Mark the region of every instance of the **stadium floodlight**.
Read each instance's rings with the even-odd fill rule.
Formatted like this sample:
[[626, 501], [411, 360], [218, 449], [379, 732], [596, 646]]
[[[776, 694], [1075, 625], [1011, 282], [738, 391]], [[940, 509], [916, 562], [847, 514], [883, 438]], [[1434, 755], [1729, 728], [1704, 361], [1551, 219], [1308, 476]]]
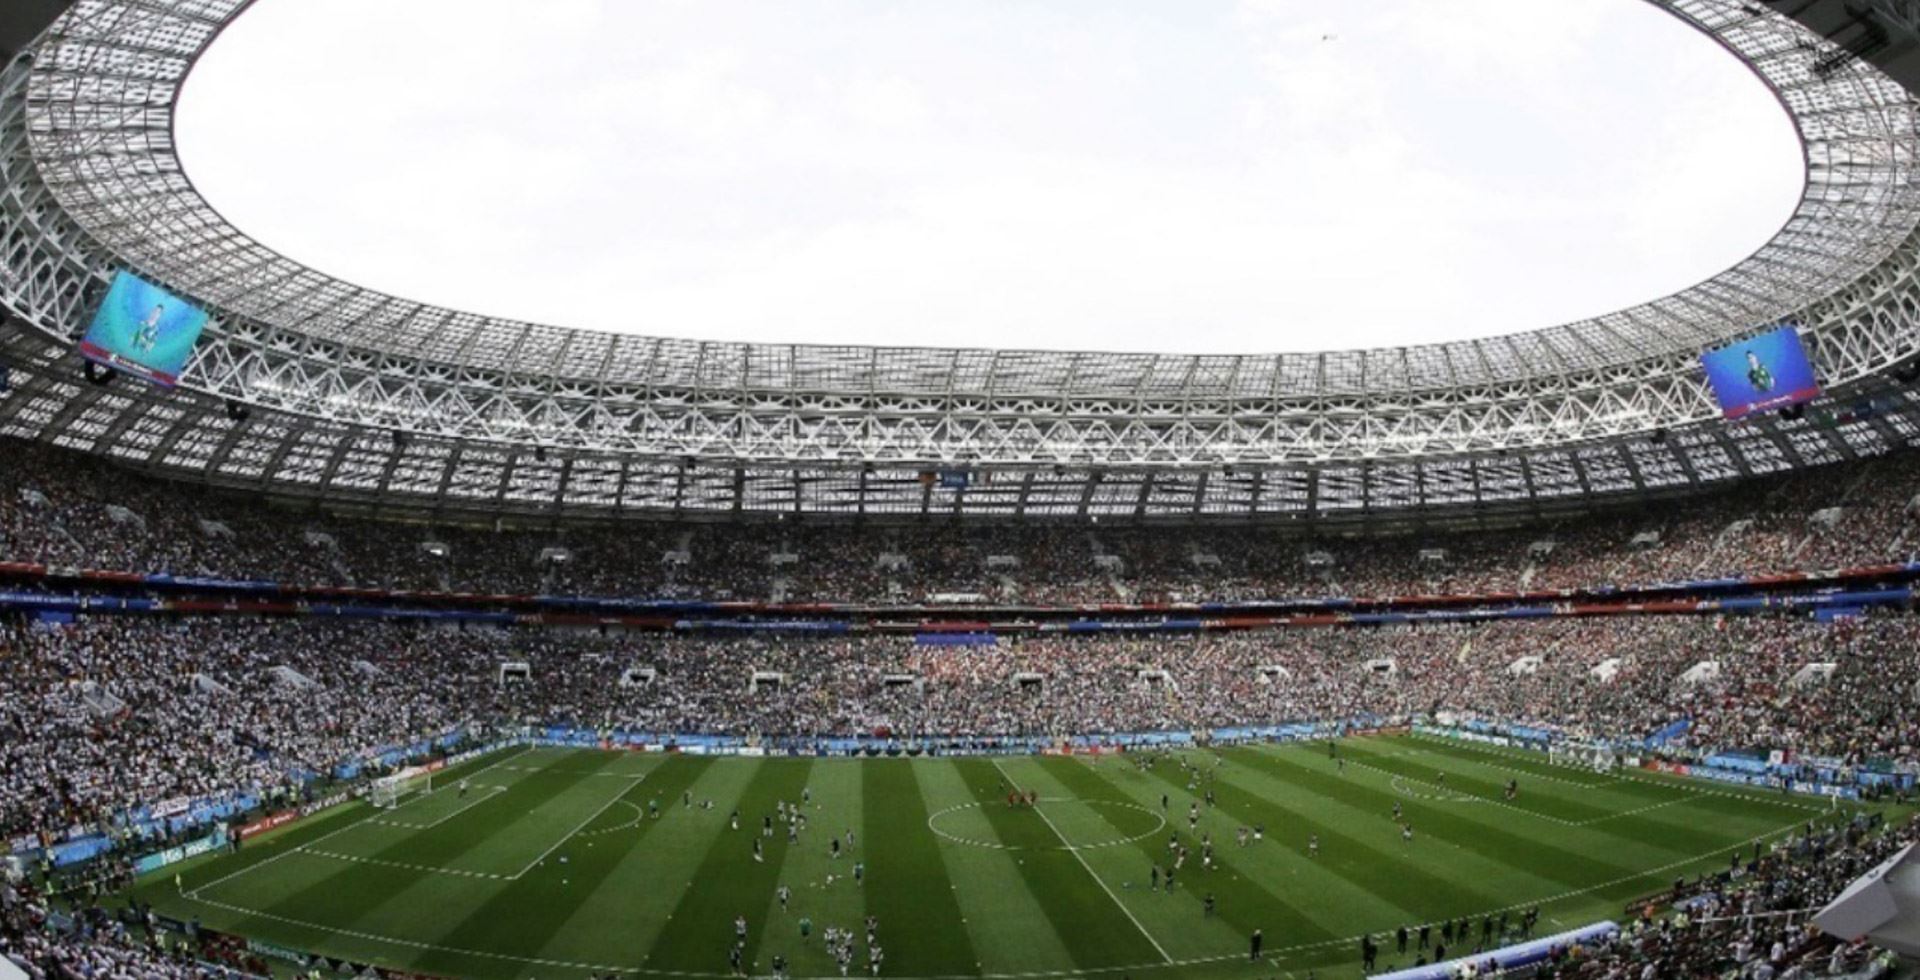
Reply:
[[1814, 925], [1831, 936], [1849, 942], [1862, 938], [1910, 959], [1920, 958], [1920, 854], [1916, 854], [1916, 845], [1909, 845], [1859, 878], [1813, 918]]

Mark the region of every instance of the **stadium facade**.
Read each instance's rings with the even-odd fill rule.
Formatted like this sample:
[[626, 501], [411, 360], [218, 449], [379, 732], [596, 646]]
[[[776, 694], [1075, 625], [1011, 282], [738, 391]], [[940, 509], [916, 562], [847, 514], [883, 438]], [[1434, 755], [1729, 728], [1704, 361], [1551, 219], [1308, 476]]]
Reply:
[[[0, 339], [10, 378], [0, 398], [0, 433], [52, 442], [169, 476], [376, 508], [581, 516], [762, 514], [1157, 519], [1315, 518], [1369, 520], [1586, 508], [1598, 499], [1668, 493], [1885, 453], [1920, 436], [1920, 404], [1909, 390], [1920, 345], [1920, 107], [1899, 79], [1916, 27], [1901, 5], [1798, 4], [1792, 12], [1741, 0], [1648, 0], [1714, 39], [1775, 93], [1801, 136], [1807, 180], [1796, 210], [1772, 240], [1737, 265], [1676, 295], [1589, 320], [1489, 339], [1370, 350], [1224, 356], [766, 345], [619, 335], [508, 321], [413, 302], [343, 282], [270, 250], [224, 220], [197, 192], [174, 150], [173, 107], [197, 59], [248, 6], [246, 0], [81, 0], [21, 51], [0, 78], [0, 300], [12, 316]], [[73, 348], [114, 269], [131, 268], [216, 312], [178, 390], [85, 380]], [[1788, 322], [1801, 330], [1828, 396], [1804, 410], [1725, 424], [1698, 367], [1702, 350]]]

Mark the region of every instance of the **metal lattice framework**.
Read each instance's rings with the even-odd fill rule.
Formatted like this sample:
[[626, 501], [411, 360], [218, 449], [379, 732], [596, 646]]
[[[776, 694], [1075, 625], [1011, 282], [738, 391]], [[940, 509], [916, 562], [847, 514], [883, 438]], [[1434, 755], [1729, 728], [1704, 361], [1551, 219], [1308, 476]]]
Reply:
[[[1404, 348], [1284, 355], [1182, 356], [734, 344], [606, 334], [505, 321], [415, 303], [338, 281], [267, 249], [227, 223], [196, 193], [173, 150], [172, 107], [183, 78], [247, 0], [81, 0], [0, 83], [0, 298], [36, 329], [3, 339], [19, 378], [0, 403], [5, 429], [220, 481], [349, 499], [528, 510], [786, 510], [865, 513], [954, 511], [987, 515], [1360, 513], [1652, 492], [1879, 452], [1912, 439], [1908, 398], [1862, 422], [1825, 426], [1777, 420], [1721, 427], [1694, 360], [1701, 349], [1786, 318], [1801, 324], [1829, 389], [1861, 388], [1920, 345], [1920, 186], [1914, 179], [1920, 112], [1904, 88], [1791, 20], [1738, 0], [1648, 0], [1716, 39], [1778, 94], [1802, 136], [1808, 171], [1802, 202], [1778, 235], [1741, 264], [1683, 293], [1601, 318], [1506, 337]], [[66, 356], [104, 276], [127, 264], [218, 311], [177, 395], [83, 385]], [[920, 472], [954, 464], [977, 471], [973, 485], [959, 494], [929, 488]], [[251, 422], [227, 420], [224, 399], [252, 406]]]

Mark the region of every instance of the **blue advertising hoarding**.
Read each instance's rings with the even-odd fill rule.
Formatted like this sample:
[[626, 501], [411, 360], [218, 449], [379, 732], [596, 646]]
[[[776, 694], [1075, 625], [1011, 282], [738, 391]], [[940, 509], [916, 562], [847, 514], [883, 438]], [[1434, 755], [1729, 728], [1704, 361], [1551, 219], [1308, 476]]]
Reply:
[[1820, 388], [1796, 329], [1789, 324], [1763, 334], [1704, 353], [1700, 360], [1726, 419], [1737, 419], [1752, 413], [1773, 410], [1811, 401], [1819, 395]]
[[174, 386], [210, 315], [155, 284], [123, 270], [117, 273], [78, 350], [86, 359], [167, 387]]

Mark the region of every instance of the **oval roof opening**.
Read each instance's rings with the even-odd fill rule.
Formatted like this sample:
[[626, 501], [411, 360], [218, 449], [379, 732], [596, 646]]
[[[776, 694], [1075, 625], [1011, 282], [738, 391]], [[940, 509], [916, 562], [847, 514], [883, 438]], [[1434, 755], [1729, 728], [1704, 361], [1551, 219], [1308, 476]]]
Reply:
[[1766, 87], [1716, 43], [1642, 0], [1557, 0], [1547, 18], [1537, 0], [1375, 0], [1350, 6], [1280, 0], [947, 3], [936, 0], [545, 0], [259, 0], [208, 50], [178, 107], [180, 153], [197, 188], [236, 226], [291, 257], [362, 286], [481, 313], [628, 333], [773, 342], [1242, 353], [1388, 346], [1503, 334], [1605, 313], [1691, 286], [1748, 256], [1782, 226], [1802, 192], [1802, 153], [1790, 122]]

